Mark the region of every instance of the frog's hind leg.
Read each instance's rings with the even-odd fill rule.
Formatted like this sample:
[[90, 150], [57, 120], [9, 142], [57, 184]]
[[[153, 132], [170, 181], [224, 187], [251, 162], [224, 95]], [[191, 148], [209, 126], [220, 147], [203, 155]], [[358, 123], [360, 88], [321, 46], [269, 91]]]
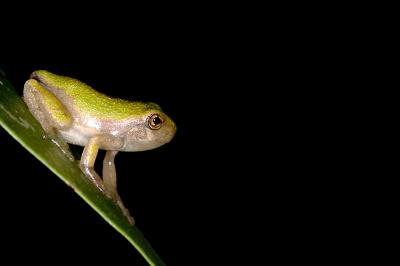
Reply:
[[56, 96], [50, 92], [45, 88], [37, 81], [32, 78], [25, 83], [24, 87], [23, 98], [25, 102], [28, 106], [31, 112], [38, 121], [39, 121], [46, 133], [51, 133], [52, 130], [57, 129], [66, 129], [71, 126], [72, 122], [72, 118], [67, 111], [62, 103], [58, 100]]
[[61, 102], [50, 92], [37, 81], [33, 79], [29, 79], [24, 85], [23, 98], [24, 101], [33, 115], [39, 122], [46, 133], [52, 140], [64, 153], [69, 159], [73, 160], [73, 157], [68, 148], [68, 144], [57, 136], [57, 130], [70, 128], [72, 122], [72, 118]]

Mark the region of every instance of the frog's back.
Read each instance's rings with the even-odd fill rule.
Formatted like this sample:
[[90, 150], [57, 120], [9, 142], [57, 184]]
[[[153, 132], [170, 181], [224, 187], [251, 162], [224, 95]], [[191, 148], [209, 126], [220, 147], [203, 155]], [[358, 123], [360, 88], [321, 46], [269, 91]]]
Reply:
[[160, 109], [156, 104], [139, 102], [132, 102], [120, 99], [113, 98], [96, 91], [93, 88], [82, 82], [73, 78], [57, 75], [44, 70], [39, 70], [32, 73], [31, 78], [36, 79], [49, 90], [57, 96], [72, 113], [78, 115], [82, 113], [88, 114], [95, 117], [100, 117], [103, 119], [114, 119], [121, 120], [138, 116], [147, 110], [152, 109]]

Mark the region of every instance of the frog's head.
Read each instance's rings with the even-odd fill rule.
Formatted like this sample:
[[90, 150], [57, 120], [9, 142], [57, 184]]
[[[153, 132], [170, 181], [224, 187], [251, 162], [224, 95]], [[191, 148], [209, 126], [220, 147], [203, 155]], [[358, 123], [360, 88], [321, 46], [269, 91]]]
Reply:
[[128, 132], [126, 137], [126, 141], [124, 149], [126, 151], [141, 151], [154, 149], [163, 145], [171, 141], [175, 134], [177, 129], [175, 124], [171, 118], [162, 111], [160, 107], [156, 104], [152, 103], [143, 103], [148, 108], [145, 108], [139, 118], [136, 118], [132, 124], [132, 128]]

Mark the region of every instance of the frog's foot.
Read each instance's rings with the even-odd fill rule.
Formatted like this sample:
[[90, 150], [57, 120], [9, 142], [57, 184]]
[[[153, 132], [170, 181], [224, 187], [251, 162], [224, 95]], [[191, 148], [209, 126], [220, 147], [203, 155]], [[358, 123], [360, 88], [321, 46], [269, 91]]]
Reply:
[[73, 155], [70, 150], [69, 147], [68, 143], [67, 143], [63, 140], [61, 138], [50, 135], [49, 137], [54, 144], [60, 148], [60, 149], [63, 153], [70, 161], [74, 161], [75, 160]]
[[113, 199], [115, 203], [119, 206], [121, 210], [124, 215], [128, 220], [131, 225], [133, 225], [135, 224], [135, 220], [134, 219], [130, 214], [129, 210], [125, 207], [119, 195], [116, 196], [118, 197]]
[[[85, 175], [99, 190], [105, 194], [106, 194], [106, 191], [104, 187], [103, 183], [101, 179], [95, 171], [94, 169], [81, 164], [80, 163], [80, 167], [82, 171]], [[111, 198], [111, 195], [109, 195], [107, 196]]]

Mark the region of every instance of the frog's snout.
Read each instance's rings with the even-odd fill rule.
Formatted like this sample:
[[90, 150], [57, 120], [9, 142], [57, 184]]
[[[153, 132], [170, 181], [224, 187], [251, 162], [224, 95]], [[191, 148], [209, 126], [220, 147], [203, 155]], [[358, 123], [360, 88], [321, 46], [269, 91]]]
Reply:
[[167, 127], [165, 131], [164, 139], [165, 143], [167, 143], [171, 141], [174, 137], [176, 133], [177, 129], [177, 127], [175, 123], [171, 120], [169, 120], [167, 126]]

